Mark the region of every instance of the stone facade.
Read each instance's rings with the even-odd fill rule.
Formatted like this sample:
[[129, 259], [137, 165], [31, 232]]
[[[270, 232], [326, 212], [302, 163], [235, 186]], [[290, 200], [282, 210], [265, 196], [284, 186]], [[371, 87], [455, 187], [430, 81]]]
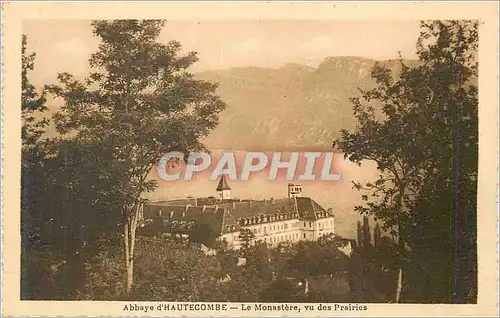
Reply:
[[242, 229], [249, 229], [255, 236], [254, 241], [261, 241], [273, 246], [287, 242], [296, 242], [302, 240], [315, 240], [324, 235], [335, 234], [335, 220], [331, 209], [326, 210], [311, 198], [301, 196], [302, 186], [290, 184], [288, 198], [259, 200], [245, 200], [231, 199], [231, 190], [226, 180], [221, 178], [217, 189], [218, 197], [180, 199], [153, 203], [145, 207], [142, 218], [150, 223], [155, 224], [158, 232], [189, 235], [204, 244], [210, 245], [210, 241], [217, 240], [226, 240], [229, 246], [236, 249], [240, 248], [243, 243], [240, 237]]

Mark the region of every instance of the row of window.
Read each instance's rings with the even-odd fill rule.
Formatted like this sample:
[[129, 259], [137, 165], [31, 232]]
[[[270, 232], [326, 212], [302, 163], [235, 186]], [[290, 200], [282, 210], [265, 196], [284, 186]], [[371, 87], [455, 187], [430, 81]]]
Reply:
[[[296, 234], [291, 234], [278, 236], [272, 237], [269, 238], [269, 243], [276, 243], [288, 241], [295, 239], [299, 239], [299, 233], [294, 233]], [[264, 242], [268, 243], [267, 237], [265, 237], [264, 240]], [[306, 236], [306, 233], [303, 233], [303, 237], [305, 240]]]
[[[299, 233], [297, 232], [295, 233], [289, 234], [271, 237], [269, 239], [269, 243], [283, 242], [286, 241], [299, 238]], [[235, 234], [233, 238], [235, 241], [238, 240], [238, 236], [236, 235]], [[264, 237], [264, 242], [266, 242], [268, 241], [268, 237]], [[304, 239], [306, 238], [306, 233], [304, 233], [302, 234]]]
[[[283, 223], [285, 224], [281, 224], [269, 225], [269, 231], [273, 232], [276, 231], [282, 230], [286, 230], [289, 228], [289, 224], [287, 223]], [[260, 227], [258, 228], [254, 228], [252, 231], [256, 234], [261, 234], [261, 229]], [[262, 229], [262, 233], [265, 234], [266, 234], [268, 229], [267, 226], [263, 226]]]
[[318, 224], [319, 228], [329, 227], [327, 226], [333, 227], [333, 220], [329, 220], [331, 221], [322, 222], [318, 222]]
[[281, 220], [288, 220], [292, 219], [297, 218], [299, 217], [298, 213], [294, 212], [287, 212], [289, 213], [278, 214], [278, 213], [270, 215], [262, 215], [254, 217], [245, 218], [239, 219], [239, 225], [242, 226], [253, 225], [263, 223], [273, 222]]
[[[288, 223], [283, 223], [285, 224], [281, 224], [269, 225], [269, 231], [273, 232], [282, 230], [280, 231], [286, 230], [290, 227]], [[329, 226], [333, 226], [333, 220], [329, 220], [331, 221], [322, 222], [318, 222], [319, 228], [327, 227], [330, 222]], [[261, 234], [261, 229], [262, 228], [259, 227], [252, 229], [253, 233], [256, 234]], [[312, 226], [312, 222], [304, 222], [304, 227], [308, 227], [311, 228]], [[266, 234], [268, 229], [267, 226], [263, 226], [262, 229], [262, 234]]]
[[[307, 233], [303, 233], [296, 232], [288, 234], [268, 237], [264, 237], [263, 240], [264, 243], [274, 244], [284, 242], [291, 241], [293, 240], [298, 241], [300, 236], [301, 239], [307, 239]], [[233, 240], [234, 238], [234, 241], [238, 241], [238, 236], [234, 234]], [[323, 234], [324, 235], [328, 235], [328, 232]], [[257, 241], [253, 241], [253, 245], [255, 242]], [[312, 238], [311, 236], [308, 238]]]

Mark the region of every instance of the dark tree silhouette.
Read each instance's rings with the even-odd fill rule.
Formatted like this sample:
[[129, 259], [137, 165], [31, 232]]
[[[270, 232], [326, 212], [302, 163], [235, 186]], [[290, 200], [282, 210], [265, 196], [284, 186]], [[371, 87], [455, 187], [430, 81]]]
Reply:
[[[74, 133], [73, 142], [83, 148], [91, 148], [95, 156], [104, 157], [99, 166], [94, 184], [95, 194], [106, 193], [107, 210], [121, 218], [120, 224], [124, 239], [124, 255], [127, 275], [126, 290], [131, 291], [133, 280], [135, 237], [141, 208], [145, 200], [142, 195], [155, 188], [155, 183], [147, 180], [147, 176], [162, 154], [171, 151], [186, 152], [205, 149], [201, 141], [218, 123], [218, 114], [226, 107], [216, 94], [217, 85], [195, 79], [186, 69], [198, 60], [194, 51], [181, 57], [181, 44], [175, 41], [164, 44], [157, 41], [165, 21], [153, 20], [115, 20], [111, 21], [93, 21], [92, 26], [94, 35], [100, 37], [101, 41], [97, 52], [92, 55], [89, 61], [91, 71], [85, 81], [80, 81], [66, 73], [58, 74], [61, 85], [47, 87], [50, 91], [65, 102], [54, 118], [59, 134]], [[117, 209], [109, 208], [112, 203]]]
[[368, 217], [364, 215], [363, 220], [363, 247], [366, 249], [370, 248], [372, 245], [371, 234], [371, 230]]
[[[354, 114], [358, 122], [358, 128], [352, 132], [343, 130], [341, 139], [334, 142], [345, 154], [346, 158], [359, 164], [364, 160], [375, 161], [380, 172], [378, 180], [366, 184], [354, 183], [357, 189], [369, 192], [361, 197], [367, 204], [355, 208], [362, 214], [369, 214], [383, 221], [383, 227], [398, 239], [399, 271], [395, 301], [400, 302], [403, 289], [403, 269], [411, 266], [416, 262], [425, 262], [425, 272], [433, 278], [415, 280], [411, 285], [422, 286], [423, 293], [435, 301], [454, 302], [475, 301], [476, 271], [476, 232], [477, 134], [477, 87], [474, 83], [477, 70], [478, 21], [422, 21], [420, 36], [417, 43], [420, 63], [414, 67], [409, 67], [401, 62], [401, 71], [395, 79], [389, 70], [376, 64], [371, 73], [377, 84], [376, 89], [362, 90], [361, 97], [352, 98]], [[376, 111], [376, 104], [381, 106], [381, 114]], [[457, 237], [451, 242], [444, 238]]]

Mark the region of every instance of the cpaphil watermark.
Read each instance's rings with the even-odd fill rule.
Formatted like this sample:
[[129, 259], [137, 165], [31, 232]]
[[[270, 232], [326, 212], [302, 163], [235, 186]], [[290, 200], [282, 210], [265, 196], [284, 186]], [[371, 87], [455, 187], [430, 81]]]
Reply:
[[313, 181], [317, 180], [326, 181], [340, 181], [343, 176], [338, 173], [332, 172], [332, 164], [334, 160], [334, 153], [330, 152], [323, 153], [319, 152], [292, 152], [288, 153], [276, 152], [272, 153], [256, 152], [247, 152], [243, 157], [236, 156], [234, 152], [223, 152], [218, 159], [205, 152], [193, 152], [189, 153], [182, 169], [172, 168], [177, 165], [171, 163], [183, 162], [186, 157], [184, 153], [175, 151], [166, 153], [161, 157], [157, 166], [157, 173], [161, 180], [172, 181], [180, 180], [189, 181], [198, 173], [208, 173], [208, 179], [212, 181], [225, 174], [230, 180], [249, 180], [252, 174], [261, 173], [266, 173], [268, 181], [276, 181], [282, 174], [284, 180]]

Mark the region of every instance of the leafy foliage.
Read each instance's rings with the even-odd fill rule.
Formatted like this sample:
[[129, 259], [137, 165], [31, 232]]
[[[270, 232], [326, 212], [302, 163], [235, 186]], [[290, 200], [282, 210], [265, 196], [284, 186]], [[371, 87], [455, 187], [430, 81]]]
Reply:
[[24, 158], [23, 162], [27, 165], [27, 160], [26, 156], [32, 152], [31, 155], [36, 155], [36, 149], [33, 149], [44, 132], [44, 128], [48, 125], [48, 120], [40, 118], [40, 114], [44, 112], [47, 108], [45, 105], [46, 101], [45, 92], [39, 94], [34, 86], [29, 82], [29, 72], [34, 70], [36, 57], [35, 53], [27, 53], [27, 35], [22, 36], [21, 58], [22, 62], [21, 77], [21, 107], [23, 124], [22, 125], [22, 130], [23, 152]]
[[[373, 68], [372, 75], [378, 86], [369, 90], [361, 90], [361, 97], [352, 98], [354, 114], [359, 124], [354, 132], [342, 131], [342, 138], [334, 142], [345, 154], [346, 158], [359, 164], [364, 160], [376, 161], [380, 173], [378, 180], [366, 184], [354, 183], [355, 189], [368, 192], [361, 197], [367, 203], [355, 209], [362, 214], [369, 214], [383, 221], [383, 229], [398, 238], [401, 266], [415, 266], [433, 278], [421, 280], [417, 274], [408, 284], [423, 287], [414, 289], [411, 298], [420, 293], [435, 301], [454, 302], [475, 301], [476, 237], [477, 128], [477, 87], [474, 83], [477, 70], [477, 21], [423, 21], [417, 47], [421, 64], [411, 68], [403, 64], [398, 78], [392, 78], [390, 71], [378, 65]], [[376, 113], [374, 103], [382, 105], [382, 114]], [[443, 238], [456, 237], [450, 243]]]
[[242, 229], [240, 232], [239, 239], [243, 242], [242, 245], [242, 253], [245, 254], [247, 250], [251, 247], [254, 242], [255, 238], [255, 235], [251, 230], [247, 229]]
[[[154, 189], [155, 183], [147, 180], [148, 174], [163, 152], [176, 151], [186, 152], [205, 149], [200, 140], [218, 124], [218, 114], [226, 107], [216, 94], [217, 85], [195, 79], [186, 69], [198, 60], [195, 52], [180, 57], [181, 45], [175, 41], [164, 44], [156, 41], [165, 22], [156, 20], [117, 20], [113, 21], [93, 21], [93, 34], [102, 40], [97, 52], [93, 54], [88, 62], [92, 70], [84, 81], [79, 81], [66, 72], [58, 76], [60, 84], [46, 87], [50, 92], [65, 101], [60, 111], [53, 117], [59, 133], [65, 135], [71, 134], [71, 141], [86, 151], [90, 151], [97, 160], [95, 168], [88, 167], [94, 180], [91, 194], [97, 197], [90, 202], [98, 202], [98, 208], [121, 218], [125, 242], [125, 260], [127, 264], [127, 290], [131, 290], [133, 275], [133, 256], [139, 209], [144, 200], [141, 195]], [[96, 198], [103, 194], [106, 199]]]
[[357, 242], [358, 246], [362, 246], [363, 244], [363, 232], [362, 228], [361, 221], [358, 221], [357, 224]]
[[199, 139], [208, 134], [210, 130], [216, 126], [219, 112], [223, 110], [226, 105], [215, 95], [216, 85], [196, 80], [186, 69], [198, 60], [194, 51], [184, 56], [178, 56], [181, 49], [180, 43], [172, 41], [164, 45], [156, 41], [164, 23], [156, 20], [118, 20], [113, 22], [103, 21], [96, 21], [92, 24], [94, 34], [102, 39], [98, 52], [94, 53], [90, 59], [89, 63], [93, 70], [83, 83], [69, 74], [63, 73], [58, 76], [62, 86], [49, 86], [50, 91], [65, 101], [61, 111], [54, 117], [59, 132], [63, 134], [71, 132], [76, 133], [74, 139], [94, 145], [109, 156], [103, 163], [108, 174], [102, 176], [103, 181], [109, 181], [116, 184], [111, 197], [119, 197], [125, 207], [134, 205], [142, 193], [152, 189], [152, 184], [145, 181], [146, 177], [159, 154], [173, 150], [182, 151], [198, 150], [204, 148]]
[[290, 260], [290, 266], [292, 270], [300, 276], [304, 277], [311, 276], [330, 275], [337, 274], [347, 269], [345, 264], [346, 256], [338, 250], [339, 244], [332, 238], [324, 238], [318, 242], [310, 241], [300, 241], [294, 248], [294, 254]]
[[372, 245], [371, 232], [371, 228], [369, 224], [369, 221], [367, 216], [364, 216], [363, 219], [363, 247], [366, 249], [370, 248]]
[[[217, 284], [217, 278], [220, 267], [217, 258], [214, 256], [205, 255], [199, 247], [186, 241], [169, 241], [163, 240], [160, 242], [147, 242], [147, 244], [152, 244], [152, 256], [146, 258], [140, 254], [137, 263], [137, 280], [130, 298], [135, 300], [180, 301], [201, 301], [212, 297], [212, 294]], [[160, 250], [159, 244], [163, 245]]]
[[377, 223], [376, 222], [374, 229], [374, 234], [373, 245], [376, 246], [381, 244], [381, 237], [382, 235], [380, 225]]

